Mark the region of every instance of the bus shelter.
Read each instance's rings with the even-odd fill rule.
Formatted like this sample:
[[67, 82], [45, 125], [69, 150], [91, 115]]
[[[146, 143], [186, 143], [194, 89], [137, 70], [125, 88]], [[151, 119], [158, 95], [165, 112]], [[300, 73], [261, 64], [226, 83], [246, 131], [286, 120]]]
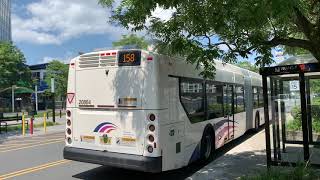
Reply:
[[320, 63], [307, 63], [303, 64], [283, 65], [279, 66], [260, 68], [260, 74], [262, 75], [263, 83], [264, 114], [265, 120], [266, 151], [268, 168], [271, 166], [294, 166], [298, 163], [307, 163], [311, 165], [320, 167]]

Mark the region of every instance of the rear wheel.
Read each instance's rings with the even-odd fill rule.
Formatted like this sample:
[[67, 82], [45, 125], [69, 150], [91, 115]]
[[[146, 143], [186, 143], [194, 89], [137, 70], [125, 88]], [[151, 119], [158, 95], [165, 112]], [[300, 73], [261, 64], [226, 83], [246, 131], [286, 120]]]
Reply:
[[215, 145], [214, 136], [213, 130], [209, 130], [209, 128], [204, 134], [201, 140], [201, 146], [200, 150], [201, 154], [201, 160], [206, 162], [207, 161], [211, 159], [213, 155], [215, 149]]

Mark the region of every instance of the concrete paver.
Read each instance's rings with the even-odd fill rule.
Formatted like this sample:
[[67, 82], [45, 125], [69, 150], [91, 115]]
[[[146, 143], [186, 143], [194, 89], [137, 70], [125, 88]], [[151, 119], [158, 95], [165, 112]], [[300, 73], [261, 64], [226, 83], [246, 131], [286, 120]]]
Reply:
[[226, 153], [222, 156], [216, 159], [186, 179], [199, 180], [211, 180], [216, 179], [222, 180], [237, 179], [243, 176], [248, 175], [253, 175], [261, 171], [266, 170], [266, 162], [265, 139], [265, 131], [263, 130], [253, 136], [232, 149]]

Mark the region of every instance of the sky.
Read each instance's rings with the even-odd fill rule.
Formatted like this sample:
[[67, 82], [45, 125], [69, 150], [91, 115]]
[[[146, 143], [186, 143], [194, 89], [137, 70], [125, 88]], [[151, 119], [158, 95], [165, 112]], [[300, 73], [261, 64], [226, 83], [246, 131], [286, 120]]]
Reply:
[[78, 55], [79, 52], [88, 52], [98, 48], [106, 48], [112, 46], [112, 42], [119, 39], [121, 35], [129, 33], [129, 31], [120, 27], [108, 23], [110, 14], [110, 10], [102, 7], [94, 0], [38, 0], [12, 0], [12, 35], [13, 41], [24, 54], [29, 65], [48, 62], [54, 59], [58, 59], [67, 62], [72, 58]]
[[[81, 52], [89, 52], [98, 49], [112, 47], [112, 42], [120, 39], [122, 35], [130, 33], [130, 31], [109, 22], [109, 18], [111, 14], [111, 10], [98, 4], [98, 0], [12, 0], [12, 35], [13, 41], [24, 54], [28, 65], [32, 65], [42, 63], [46, 63], [56, 59], [68, 63], [70, 59], [77, 56]], [[151, 14], [166, 21], [171, 17], [173, 10], [165, 10], [158, 8]], [[253, 63], [254, 56], [248, 59]], [[227, 47], [221, 47], [222, 49]]]

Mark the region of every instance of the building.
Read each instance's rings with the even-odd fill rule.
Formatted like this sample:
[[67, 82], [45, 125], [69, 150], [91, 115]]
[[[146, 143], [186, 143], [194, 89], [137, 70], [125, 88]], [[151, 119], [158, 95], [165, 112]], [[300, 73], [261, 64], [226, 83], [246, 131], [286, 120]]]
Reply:
[[37, 81], [38, 89], [39, 93], [41, 93], [48, 88], [48, 86], [45, 82], [46, 74], [46, 69], [48, 65], [48, 63], [43, 63], [45, 64], [38, 64], [29, 66], [30, 69], [32, 74], [32, 79], [36, 80]]
[[[32, 75], [32, 79], [36, 82], [37, 86], [38, 102], [38, 110], [42, 110], [51, 109], [53, 105], [52, 102], [52, 97], [49, 97], [48, 94], [45, 93], [46, 89], [48, 91], [49, 86], [48, 85], [45, 81], [47, 73], [47, 68], [49, 64], [50, 63], [46, 63], [42, 64], [30, 65], [29, 67], [31, 71]], [[55, 99], [55, 104], [56, 109], [61, 109], [65, 107], [65, 99], [64, 95], [63, 97], [56, 96]], [[35, 98], [34, 95], [32, 96], [33, 100]]]
[[[47, 109], [50, 104], [51, 100], [47, 98], [44, 94], [45, 90], [48, 89], [48, 86], [45, 81], [46, 73], [46, 69], [48, 65], [48, 63], [43, 63], [45, 64], [38, 64], [29, 66], [30, 69], [32, 74], [32, 79], [37, 82], [38, 100], [38, 110], [43, 110]], [[34, 94], [32, 98], [36, 98], [34, 96]]]
[[0, 41], [11, 41], [11, 0], [0, 0]]

